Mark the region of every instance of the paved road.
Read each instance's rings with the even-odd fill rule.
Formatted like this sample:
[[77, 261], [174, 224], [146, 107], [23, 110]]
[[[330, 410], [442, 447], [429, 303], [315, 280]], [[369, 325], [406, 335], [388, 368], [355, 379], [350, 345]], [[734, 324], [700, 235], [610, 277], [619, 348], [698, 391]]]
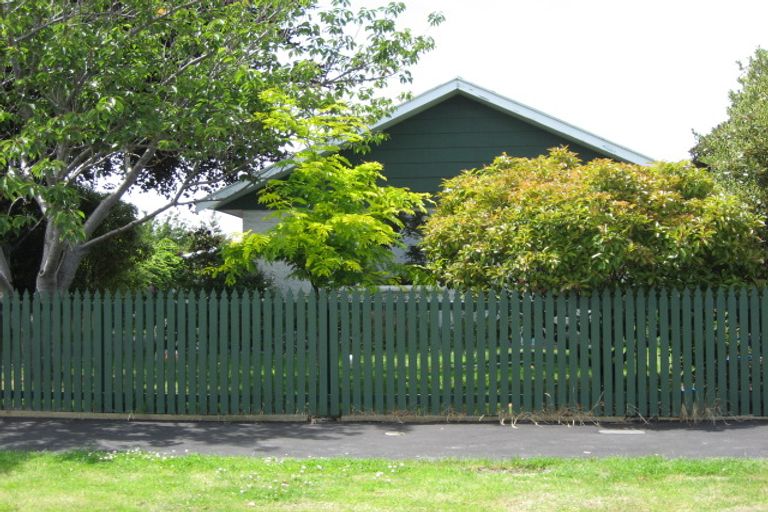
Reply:
[[493, 424], [434, 424], [328, 423], [314, 424], [292, 423], [146, 422], [79, 420], [0, 419], [0, 449], [57, 451], [76, 449], [124, 450], [134, 448], [177, 454], [192, 453], [289, 457], [332, 457], [336, 456], [406, 458], [472, 457], [495, 458], [543, 456], [589, 457], [650, 455], [657, 454], [670, 457], [768, 457], [768, 422], [736, 422], [682, 426], [678, 424], [574, 426], [548, 425], [519, 425], [515, 428]]

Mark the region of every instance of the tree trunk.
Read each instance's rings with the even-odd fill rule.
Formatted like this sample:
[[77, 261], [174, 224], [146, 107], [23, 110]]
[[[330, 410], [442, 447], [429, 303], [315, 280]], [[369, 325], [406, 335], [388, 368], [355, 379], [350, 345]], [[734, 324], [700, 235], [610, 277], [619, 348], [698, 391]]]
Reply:
[[4, 249], [0, 246], [0, 298], [4, 297], [13, 293], [14, 290], [11, 270], [5, 255]]
[[[73, 248], [67, 247], [63, 247], [59, 249], [44, 251], [47, 257], [41, 261], [40, 269], [36, 281], [36, 291], [44, 293], [52, 293], [58, 291], [67, 291], [72, 284], [78, 268], [85, 254], [83, 250], [78, 247]], [[65, 245], [61, 242], [57, 241], [55, 244]]]

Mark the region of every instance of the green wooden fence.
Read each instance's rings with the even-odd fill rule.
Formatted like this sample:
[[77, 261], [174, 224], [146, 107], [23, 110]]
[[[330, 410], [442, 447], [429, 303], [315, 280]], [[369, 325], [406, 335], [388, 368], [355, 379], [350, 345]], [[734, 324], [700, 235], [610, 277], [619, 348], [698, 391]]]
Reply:
[[604, 416], [674, 417], [696, 415], [768, 416], [768, 289], [723, 289], [711, 291], [618, 291], [587, 295], [533, 295], [521, 293], [461, 294], [435, 290], [401, 292], [264, 295], [130, 294], [14, 295], [0, 300], [0, 410], [216, 415], [304, 414], [334, 416], [374, 413], [495, 415], [500, 412], [578, 412]]

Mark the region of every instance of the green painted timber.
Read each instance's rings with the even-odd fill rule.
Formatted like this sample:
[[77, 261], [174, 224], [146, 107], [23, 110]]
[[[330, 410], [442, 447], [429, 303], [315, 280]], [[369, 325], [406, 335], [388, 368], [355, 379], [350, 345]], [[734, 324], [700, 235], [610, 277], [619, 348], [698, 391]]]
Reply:
[[[612, 353], [613, 347], [613, 334], [612, 309], [611, 294], [605, 289], [600, 299], [600, 316], [602, 331], [601, 329], [602, 338], [593, 338], [593, 344], [595, 339], [600, 339], [603, 352], [603, 384], [601, 388], [603, 396], [603, 406], [601, 410], [602, 414], [606, 416], [612, 416], [617, 413], [614, 412], [613, 375]], [[559, 327], [562, 322], [558, 322], [558, 329]]]
[[544, 315], [542, 298], [540, 294], [536, 294], [533, 299], [533, 313], [534, 317], [533, 322], [532, 348], [534, 352], [533, 363], [533, 376], [534, 384], [533, 389], [534, 397], [532, 410], [544, 410], [544, 383], [545, 373], [543, 352], [545, 351], [546, 338], [544, 331]]
[[655, 289], [651, 289], [648, 300], [648, 401], [649, 405], [648, 414], [649, 417], [659, 417], [659, 400], [658, 396], [659, 392], [658, 351], [659, 336], [658, 335], [658, 327], [659, 313], [657, 299], [658, 294]]
[[[382, 163], [388, 185], [408, 188], [418, 192], [437, 193], [443, 179], [455, 176], [462, 170], [482, 167], [503, 153], [513, 156], [534, 157], [547, 153], [549, 148], [566, 145], [585, 161], [608, 156], [582, 146], [509, 114], [501, 112], [465, 96], [454, 96], [387, 129], [387, 138], [364, 155], [350, 152], [344, 155], [353, 162], [374, 161]], [[232, 201], [222, 208], [228, 210], [242, 210], [259, 209], [255, 192]]]
[[374, 381], [373, 411], [378, 414], [385, 414], [384, 379], [384, 363], [383, 359], [384, 355], [383, 338], [383, 296], [380, 294], [376, 294], [373, 301], [373, 310], [372, 314], [373, 326], [374, 348], [374, 366], [373, 364]]
[[11, 295], [0, 300], [0, 407], [5, 411], [230, 415], [305, 413], [314, 416], [347, 416], [361, 413], [456, 414], [478, 415], [573, 410], [598, 416], [687, 417], [725, 415], [763, 417], [768, 412], [766, 349], [768, 334], [768, 297], [765, 290], [743, 288], [710, 290], [619, 290], [590, 294], [464, 293], [430, 290], [272, 295], [266, 294], [101, 294]]

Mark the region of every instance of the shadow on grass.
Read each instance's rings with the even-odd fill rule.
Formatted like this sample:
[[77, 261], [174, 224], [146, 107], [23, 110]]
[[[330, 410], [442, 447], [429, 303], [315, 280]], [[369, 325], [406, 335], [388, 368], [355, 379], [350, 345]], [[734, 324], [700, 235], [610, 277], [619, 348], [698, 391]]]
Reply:
[[5, 474], [13, 472], [17, 468], [25, 464], [40, 455], [38, 454], [22, 451], [0, 451], [0, 474]]

